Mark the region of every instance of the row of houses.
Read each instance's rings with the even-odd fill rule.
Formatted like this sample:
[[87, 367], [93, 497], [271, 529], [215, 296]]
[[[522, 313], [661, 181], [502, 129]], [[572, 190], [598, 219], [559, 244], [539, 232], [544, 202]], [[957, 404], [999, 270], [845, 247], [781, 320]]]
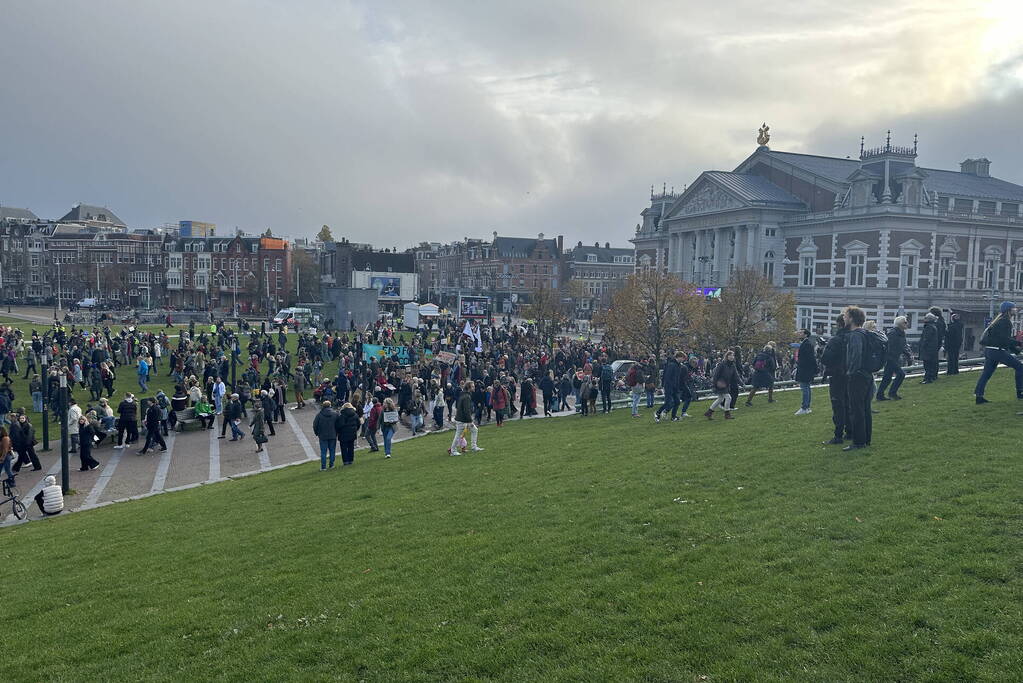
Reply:
[[293, 244], [269, 234], [217, 236], [213, 225], [183, 220], [178, 226], [155, 229], [131, 229], [108, 208], [79, 204], [58, 220], [43, 220], [27, 209], [0, 207], [0, 296], [4, 301], [41, 305], [68, 305], [92, 297], [112, 308], [162, 308], [267, 313], [291, 303], [296, 296], [292, 283]]

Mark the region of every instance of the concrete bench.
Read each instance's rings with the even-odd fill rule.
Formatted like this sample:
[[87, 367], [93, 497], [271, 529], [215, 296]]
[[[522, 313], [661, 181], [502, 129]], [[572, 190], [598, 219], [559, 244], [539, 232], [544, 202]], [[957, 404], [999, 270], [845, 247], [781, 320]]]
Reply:
[[201, 428], [202, 424], [200, 420], [196, 415], [193, 406], [180, 411], [176, 411], [176, 416], [175, 431], [184, 431], [190, 426], [194, 425]]

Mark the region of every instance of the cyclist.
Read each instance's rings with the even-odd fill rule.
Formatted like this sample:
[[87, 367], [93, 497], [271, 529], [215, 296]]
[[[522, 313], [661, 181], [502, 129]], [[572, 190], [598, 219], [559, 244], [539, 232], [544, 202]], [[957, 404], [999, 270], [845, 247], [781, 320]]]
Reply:
[[5, 475], [5, 480], [13, 484], [15, 479], [15, 475], [12, 469], [13, 452], [12, 443], [6, 426], [0, 424], [0, 465]]

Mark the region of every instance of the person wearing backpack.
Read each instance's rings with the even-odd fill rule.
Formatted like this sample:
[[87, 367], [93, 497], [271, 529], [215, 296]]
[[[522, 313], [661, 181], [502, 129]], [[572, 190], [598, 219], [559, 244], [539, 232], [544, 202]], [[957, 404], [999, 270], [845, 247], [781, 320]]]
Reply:
[[752, 407], [752, 400], [759, 389], [766, 389], [768, 394], [768, 403], [774, 402], [773, 395], [774, 376], [777, 369], [777, 364], [773, 347], [769, 344], [764, 346], [763, 350], [754, 357], [751, 384], [751, 389], [746, 401], [746, 407]]
[[[875, 361], [871, 358], [877, 354], [872, 348], [875, 343], [873, 334], [863, 329], [866, 318], [863, 310], [855, 306], [849, 306], [843, 314], [849, 330], [846, 347], [846, 368], [849, 420], [853, 443], [844, 447], [842, 451], [851, 451], [865, 448], [871, 444], [872, 424], [871, 400], [874, 394], [873, 372], [870, 367]], [[880, 357], [884, 357], [883, 350]]]
[[794, 415], [805, 415], [811, 413], [811, 383], [818, 372], [818, 367], [814, 342], [809, 330], [804, 328], [800, 330], [801, 340], [797, 353], [797, 364], [795, 379], [799, 384], [802, 396], [801, 407]]
[[823, 445], [842, 445], [847, 438], [851, 438], [851, 430], [848, 418], [848, 380], [846, 372], [846, 353], [849, 330], [844, 315], [839, 313], [835, 322], [836, 328], [835, 332], [826, 344], [820, 359], [829, 383], [829, 395], [832, 411], [832, 418], [834, 426], [834, 435], [832, 439], [823, 442]]
[[1018, 311], [1015, 303], [1006, 301], [999, 306], [999, 313], [983, 333], [980, 343], [984, 350], [985, 364], [975, 389], [976, 404], [990, 403], [984, 396], [986, 385], [1000, 363], [1014, 369], [1016, 393], [1018, 399], [1023, 399], [1023, 365], [1013, 354], [1019, 353], [1020, 345], [1014, 338], [1011, 317]]

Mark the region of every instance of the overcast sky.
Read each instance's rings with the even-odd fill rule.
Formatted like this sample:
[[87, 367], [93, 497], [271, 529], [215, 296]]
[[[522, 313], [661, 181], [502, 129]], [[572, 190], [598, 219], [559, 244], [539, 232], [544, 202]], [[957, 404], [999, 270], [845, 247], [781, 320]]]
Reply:
[[470, 236], [564, 234], [567, 241], [627, 243], [653, 184], [681, 187], [706, 169], [731, 169], [753, 151], [760, 122], [771, 124], [773, 149], [843, 156], [857, 154], [860, 135], [877, 144], [891, 127], [894, 143], [909, 144], [920, 133], [920, 165], [953, 168], [966, 156], [989, 156], [993, 175], [1023, 184], [1023, 5], [1020, 0], [889, 0], [883, 3], [739, 0], [654, 2], [519, 0], [503, 2], [268, 0], [0, 0], [0, 204], [30, 208], [44, 218], [57, 218], [76, 202], [106, 205], [135, 228], [188, 219], [213, 221], [223, 228], [310, 237], [326, 222], [337, 236], [387, 247]]

